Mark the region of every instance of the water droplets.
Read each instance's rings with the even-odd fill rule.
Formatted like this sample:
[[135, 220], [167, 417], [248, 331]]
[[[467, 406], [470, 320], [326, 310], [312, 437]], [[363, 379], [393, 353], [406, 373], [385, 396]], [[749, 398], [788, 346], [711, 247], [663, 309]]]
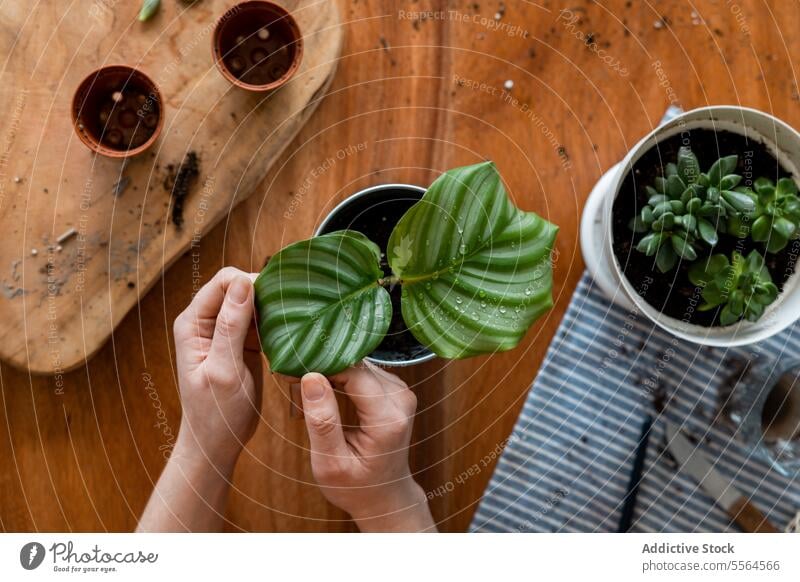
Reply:
[[463, 302], [463, 301], [462, 297], [458, 296], [456, 296], [455, 300], [457, 304], [462, 304]]
[[466, 254], [468, 249], [466, 245], [463, 242], [459, 247], [459, 252], [461, 255], [465, 255]]

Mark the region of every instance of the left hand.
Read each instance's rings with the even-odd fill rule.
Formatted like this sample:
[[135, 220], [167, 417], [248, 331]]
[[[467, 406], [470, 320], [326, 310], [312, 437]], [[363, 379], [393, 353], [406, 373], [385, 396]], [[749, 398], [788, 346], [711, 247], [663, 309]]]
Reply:
[[228, 266], [221, 270], [198, 292], [189, 306], [175, 319], [174, 328], [178, 377], [183, 413], [181, 426], [174, 453], [202, 463], [209, 463], [219, 471], [230, 474], [244, 446], [254, 433], [260, 413], [262, 389], [262, 355], [254, 320], [254, 280], [256, 276]]

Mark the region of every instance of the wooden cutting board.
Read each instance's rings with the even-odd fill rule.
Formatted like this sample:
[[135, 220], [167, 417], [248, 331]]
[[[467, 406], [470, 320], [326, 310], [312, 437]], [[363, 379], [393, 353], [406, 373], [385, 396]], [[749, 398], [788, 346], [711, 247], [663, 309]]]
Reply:
[[[334, 74], [343, 38], [336, 4], [327, 0], [286, 0], [279, 2], [292, 12], [303, 32], [305, 49], [302, 67], [290, 83], [271, 95], [255, 94], [233, 87], [218, 73], [211, 56], [211, 34], [217, 18], [236, 1], [204, 0], [189, 4], [176, 0], [163, 0], [159, 13], [145, 24], [136, 20], [139, 2], [111, 0], [78, 0], [74, 2], [7, 2], [0, 4], [0, 55], [6, 56], [0, 74], [0, 230], [3, 234], [0, 258], [0, 359], [36, 373], [59, 373], [78, 366], [100, 348], [123, 317], [161, 276], [161, 272], [251, 193], [315, 109]], [[139, 68], [158, 84], [165, 99], [166, 118], [162, 135], [151, 150], [125, 163], [93, 155], [75, 136], [70, 116], [71, 95], [82, 79], [95, 69], [108, 64], [127, 64]], [[200, 173], [184, 204], [181, 228], [174, 224], [170, 180], [190, 151], [199, 157]]]

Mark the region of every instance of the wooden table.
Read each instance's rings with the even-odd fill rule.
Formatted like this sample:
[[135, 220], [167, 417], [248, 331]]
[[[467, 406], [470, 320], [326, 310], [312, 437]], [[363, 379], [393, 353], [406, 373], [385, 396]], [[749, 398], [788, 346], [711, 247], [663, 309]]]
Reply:
[[[400, 372], [418, 394], [420, 404], [411, 456], [418, 480], [431, 495], [433, 512], [442, 530], [465, 531], [583, 267], [576, 236], [580, 211], [590, 187], [635, 141], [655, 125], [671, 101], [687, 109], [708, 104], [740, 104], [765, 110], [800, 126], [800, 91], [794, 66], [800, 56], [800, 12], [794, 2], [747, 0], [684, 3], [613, 1], [564, 3], [571, 11], [560, 12], [559, 2], [495, 1], [341, 2], [346, 37], [338, 75], [324, 103], [253, 196], [177, 262], [119, 327], [108, 344], [83, 368], [60, 377], [38, 377], [4, 366], [0, 370], [0, 419], [0, 527], [5, 530], [132, 530], [157, 477], [180, 421], [170, 324], [199, 285], [225, 264], [258, 271], [267, 257], [288, 242], [307, 237], [334, 204], [359, 188], [385, 182], [429, 183], [441, 170], [487, 158], [494, 159], [519, 205], [560, 224], [555, 277], [556, 307], [534, 327], [518, 350], [460, 362], [437, 362]], [[263, 421], [238, 465], [228, 513], [230, 530], [353, 531], [345, 515], [326, 503], [312, 482], [303, 423], [288, 416], [287, 387], [270, 380], [265, 388]], [[426, 18], [411, 11], [433, 10]]]

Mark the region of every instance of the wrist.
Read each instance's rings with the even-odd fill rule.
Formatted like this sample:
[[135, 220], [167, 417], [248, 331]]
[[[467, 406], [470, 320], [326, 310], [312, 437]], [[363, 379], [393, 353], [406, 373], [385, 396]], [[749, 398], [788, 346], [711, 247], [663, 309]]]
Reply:
[[242, 449], [239, 447], [231, 448], [213, 447], [205, 446], [183, 426], [181, 426], [170, 459], [191, 470], [209, 472], [229, 480]]
[[364, 506], [357, 511], [351, 512], [351, 516], [361, 531], [365, 533], [374, 532], [412, 532], [435, 531], [435, 525], [429, 509], [426, 496], [423, 489], [410, 477], [389, 490], [382, 490], [377, 497], [380, 501]]

